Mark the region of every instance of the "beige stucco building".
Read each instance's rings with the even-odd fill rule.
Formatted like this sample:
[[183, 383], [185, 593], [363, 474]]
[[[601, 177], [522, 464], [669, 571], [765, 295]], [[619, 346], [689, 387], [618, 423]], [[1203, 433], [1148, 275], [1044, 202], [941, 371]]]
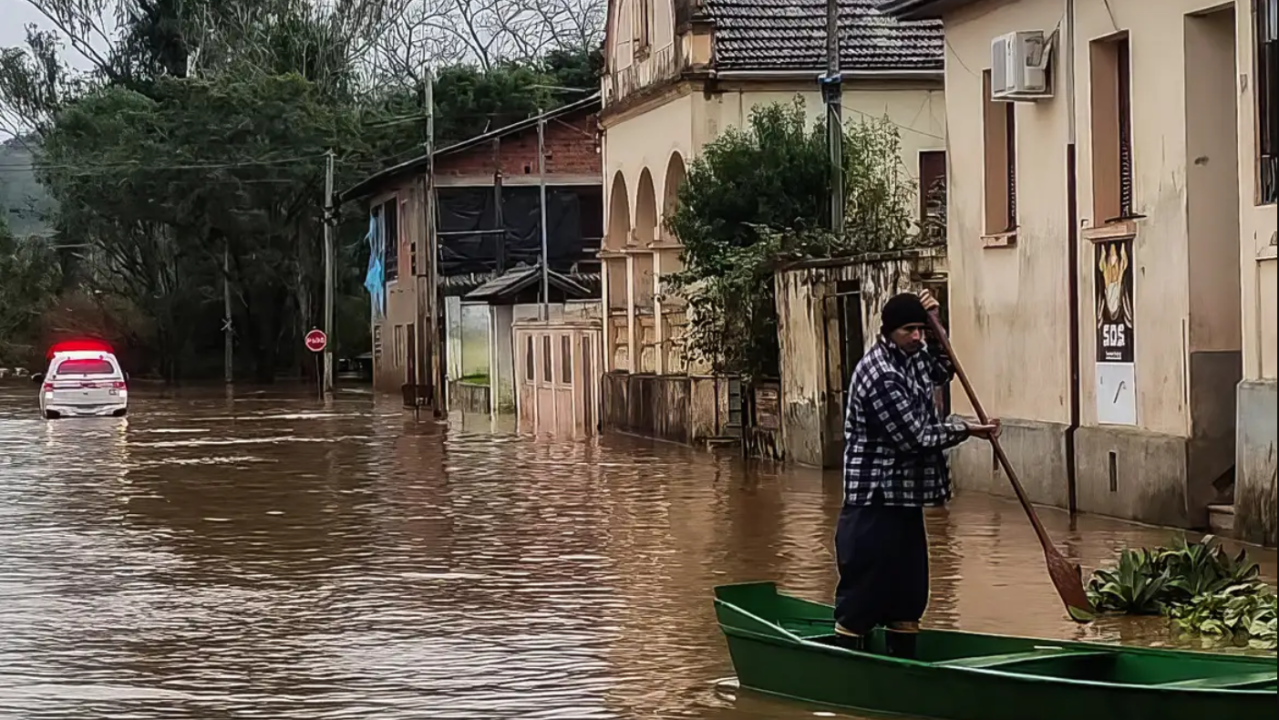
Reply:
[[[941, 19], [945, 27], [951, 325], [954, 341], [988, 410], [1005, 419], [1004, 443], [1035, 501], [1164, 524], [1206, 527], [1212, 505], [1244, 538], [1276, 542], [1276, 127], [1276, 0], [891, 0], [884, 10], [901, 19]], [[960, 488], [1007, 490], [985, 446], [968, 442], [957, 451], [952, 462]], [[1009, 38], [1031, 54], [993, 52], [992, 41], [1023, 30], [1042, 34]], [[1019, 102], [1000, 101], [1005, 89], [1022, 94]], [[968, 403], [955, 392], [956, 408], [964, 413]]]
[[[663, 220], [676, 207], [677, 191], [693, 158], [726, 128], [746, 126], [753, 106], [802, 97], [813, 120], [823, 113], [818, 77], [825, 72], [825, 0], [610, 0], [601, 116], [606, 215], [602, 260], [606, 403], [615, 408], [626, 403], [610, 395], [609, 387], [627, 384], [620, 374], [650, 374], [658, 385], [667, 377], [677, 388], [653, 388], [653, 396], [667, 398], [674, 412], [694, 414], [689, 420], [654, 418], [655, 423], [673, 428], [671, 439], [688, 440], [722, 432], [727, 417], [714, 409], [727, 405], [730, 386], [704, 377], [705, 367], [690, 366], [679, 345], [686, 319], [681, 300], [664, 292], [660, 277], [680, 268], [680, 242], [665, 230]], [[937, 22], [901, 24], [880, 14], [874, 0], [841, 0], [841, 57], [844, 119], [886, 116], [900, 127], [902, 162], [911, 176], [929, 179], [945, 169], [945, 106], [942, 91], [942, 37]]]

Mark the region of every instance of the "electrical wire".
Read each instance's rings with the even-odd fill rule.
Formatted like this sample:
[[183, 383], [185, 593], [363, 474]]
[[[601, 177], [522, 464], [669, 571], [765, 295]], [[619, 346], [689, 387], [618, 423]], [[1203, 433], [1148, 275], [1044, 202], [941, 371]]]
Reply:
[[282, 158], [227, 162], [162, 165], [135, 161], [117, 163], [54, 165], [39, 163], [9, 164], [0, 164], [0, 172], [5, 170], [26, 172], [34, 170], [95, 170], [142, 169], [158, 171], [177, 170], [209, 170], [272, 166], [303, 162], [326, 158], [325, 153], [320, 154]]

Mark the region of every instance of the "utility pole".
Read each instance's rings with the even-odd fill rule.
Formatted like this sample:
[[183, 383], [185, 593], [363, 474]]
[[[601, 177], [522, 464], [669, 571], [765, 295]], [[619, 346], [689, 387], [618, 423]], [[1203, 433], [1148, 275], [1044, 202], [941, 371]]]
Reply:
[[232, 313], [232, 300], [229, 279], [230, 270], [229, 255], [229, 241], [224, 245], [223, 274], [224, 318], [223, 322], [224, 342], [224, 380], [226, 385], [233, 385], [233, 336]]
[[432, 136], [433, 83], [430, 68], [424, 70], [422, 103], [426, 121], [426, 138], [424, 144], [424, 152], [427, 159], [425, 175], [417, 184], [420, 189], [420, 209], [422, 217], [422, 235], [417, 247], [417, 257], [414, 265], [415, 311], [415, 322], [414, 347], [409, 350], [413, 353], [412, 376], [408, 381], [415, 385], [414, 398], [415, 413], [420, 401], [419, 394], [427, 384], [431, 375], [429, 359], [430, 337], [427, 327], [434, 328], [434, 322], [428, 323], [433, 305], [428, 292], [429, 288], [428, 279], [431, 275], [430, 263], [433, 246], [431, 235], [430, 179], [432, 172], [433, 149]]
[[842, 119], [842, 93], [840, 61], [839, 14], [839, 0], [827, 0], [826, 44], [827, 58], [827, 74], [820, 79], [827, 112], [828, 151], [831, 168], [830, 198], [831, 212], [831, 232], [838, 236], [843, 235], [844, 225], [843, 152]]
[[323, 352], [323, 391], [326, 397], [332, 395], [334, 387], [333, 376], [334, 306], [334, 258], [333, 217], [334, 153], [331, 148], [326, 154], [324, 231], [324, 329], [327, 339]]
[[549, 263], [547, 218], [546, 205], [545, 152], [544, 136], [545, 132], [545, 118], [542, 109], [538, 108], [538, 121], [537, 125], [538, 137], [538, 155], [540, 228], [541, 240], [541, 296], [540, 319], [544, 321], [549, 320]]
[[423, 376], [429, 371], [431, 380], [433, 416], [438, 419], [445, 416], [445, 380], [447, 367], [444, 349], [446, 327], [442, 317], [444, 312], [439, 275], [439, 243], [435, 222], [436, 218], [434, 172], [434, 106], [433, 97], [434, 87], [433, 70], [427, 69], [424, 98], [427, 127], [427, 139], [426, 146], [428, 162], [424, 188], [423, 209], [425, 217], [426, 240], [425, 257], [419, 257], [419, 273], [426, 264], [425, 283], [419, 283], [419, 309], [423, 306], [423, 300], [429, 300], [430, 363], [422, 368]]

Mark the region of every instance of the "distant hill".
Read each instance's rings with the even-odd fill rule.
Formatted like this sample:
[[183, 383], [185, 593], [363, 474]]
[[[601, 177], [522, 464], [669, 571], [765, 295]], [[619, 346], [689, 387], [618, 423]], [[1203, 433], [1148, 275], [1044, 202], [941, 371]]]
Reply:
[[56, 205], [37, 181], [32, 165], [34, 160], [30, 147], [35, 141], [31, 139], [10, 138], [0, 144], [0, 211], [6, 215], [9, 227], [15, 235], [45, 235], [51, 233], [51, 217]]

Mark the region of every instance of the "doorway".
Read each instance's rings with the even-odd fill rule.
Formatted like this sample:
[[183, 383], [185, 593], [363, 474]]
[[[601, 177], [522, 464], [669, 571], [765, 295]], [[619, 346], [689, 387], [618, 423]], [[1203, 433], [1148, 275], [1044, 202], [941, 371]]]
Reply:
[[836, 282], [836, 303], [840, 356], [839, 391], [847, 391], [853, 371], [865, 352], [865, 340], [860, 282], [856, 280], [841, 280]]
[[1236, 71], [1235, 12], [1232, 6], [1210, 12], [1185, 16], [1184, 56], [1189, 319], [1187, 328], [1188, 378], [1190, 425], [1186, 494], [1188, 515], [1195, 524], [1205, 525], [1210, 504], [1232, 505], [1236, 418], [1236, 387], [1242, 376], [1241, 246]]

